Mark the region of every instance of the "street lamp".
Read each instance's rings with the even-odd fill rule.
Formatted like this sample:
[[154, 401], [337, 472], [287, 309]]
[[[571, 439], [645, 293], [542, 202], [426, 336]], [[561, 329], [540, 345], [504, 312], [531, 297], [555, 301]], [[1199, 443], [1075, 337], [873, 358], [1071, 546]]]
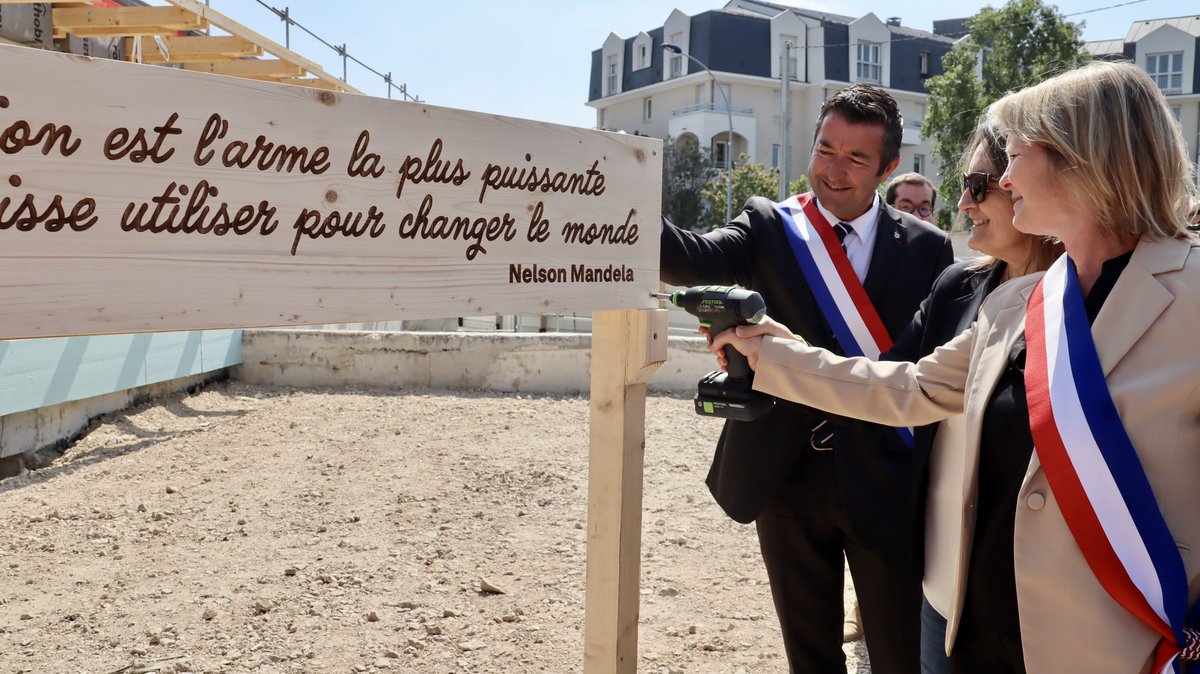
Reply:
[[726, 222], [730, 222], [732, 218], [733, 181], [732, 166], [733, 134], [733, 124], [731, 107], [727, 95], [714, 74], [703, 62], [687, 53], [678, 45], [671, 43], [662, 43], [662, 49], [671, 53], [684, 56], [705, 70], [713, 81], [714, 87], [718, 89], [725, 104], [728, 120], [728, 132], [725, 159], [727, 179]]

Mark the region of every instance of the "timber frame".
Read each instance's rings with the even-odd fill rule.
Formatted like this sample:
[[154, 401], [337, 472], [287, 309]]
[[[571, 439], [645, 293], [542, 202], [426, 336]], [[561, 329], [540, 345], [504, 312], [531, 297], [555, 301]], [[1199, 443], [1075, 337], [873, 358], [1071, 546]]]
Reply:
[[[52, 1], [53, 36], [60, 39], [73, 35], [81, 38], [98, 37], [124, 37], [126, 60], [133, 62], [140, 51], [142, 63], [161, 65], [177, 65], [187, 70], [282, 83], [339, 92], [362, 93], [344, 81], [328, 73], [318, 64], [248, 28], [197, 0], [164, 0], [170, 5], [154, 6], [109, 6], [116, 3], [106, 3], [102, 6], [80, 1]], [[202, 34], [212, 27], [228, 34], [215, 36]], [[27, 0], [0, 0], [0, 4], [27, 4]]]

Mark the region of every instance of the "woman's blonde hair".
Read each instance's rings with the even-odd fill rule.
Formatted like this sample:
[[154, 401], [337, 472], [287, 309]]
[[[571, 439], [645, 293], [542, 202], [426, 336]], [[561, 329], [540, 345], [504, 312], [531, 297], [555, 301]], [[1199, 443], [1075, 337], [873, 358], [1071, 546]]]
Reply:
[[[985, 118], [977, 126], [970, 137], [961, 160], [962, 173], [970, 171], [971, 160], [977, 150], [981, 148], [995, 172], [995, 177], [999, 177], [1007, 169], [1008, 161], [1004, 139], [995, 127]], [[1036, 272], [1047, 270], [1050, 266], [1063, 252], [1063, 245], [1052, 237], [1036, 235], [1021, 234], [1031, 240], [1029, 255], [1022, 266], [1013, 265], [1012, 277], [1017, 277]], [[990, 272], [1000, 261], [992, 256], [984, 255], [975, 259], [967, 266], [968, 270], [977, 273]], [[964, 219], [964, 215], [960, 210], [958, 218]]]
[[1185, 217], [1196, 193], [1194, 165], [1188, 159], [1182, 133], [1160, 90], [1147, 74], [1131, 63], [1095, 61], [1004, 97], [989, 107], [988, 120], [1005, 136], [1046, 149], [1058, 171], [1059, 185], [1114, 235], [1185, 236]]

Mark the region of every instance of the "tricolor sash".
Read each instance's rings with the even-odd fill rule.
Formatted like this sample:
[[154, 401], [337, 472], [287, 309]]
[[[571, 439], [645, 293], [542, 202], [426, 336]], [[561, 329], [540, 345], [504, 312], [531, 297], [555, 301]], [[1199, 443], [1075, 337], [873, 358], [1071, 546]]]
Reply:
[[1063, 254], [1036, 285], [1029, 300], [1026, 322], [1027, 359], [1025, 379], [1032, 434], [1037, 454], [1068, 527], [1098, 581], [1115, 601], [1163, 636], [1154, 654], [1154, 673], [1179, 672], [1179, 655], [1190, 643], [1184, 629], [1187, 610], [1188, 584], [1182, 559], [1160, 511], [1146, 475], [1110, 395], [1094, 343], [1074, 262]]
[[[809, 193], [793, 196], [784, 202], [772, 204], [781, 217], [789, 243], [810, 289], [846, 356], [865, 356], [873, 360], [892, 348], [892, 340], [865, 291], [832, 227], [820, 212]], [[913, 447], [913, 436], [910, 428], [896, 428], [906, 447]]]

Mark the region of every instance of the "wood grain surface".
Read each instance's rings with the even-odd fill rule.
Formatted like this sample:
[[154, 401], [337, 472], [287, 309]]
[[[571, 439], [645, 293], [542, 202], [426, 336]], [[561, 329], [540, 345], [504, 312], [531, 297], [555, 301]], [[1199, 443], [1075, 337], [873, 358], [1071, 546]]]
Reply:
[[[661, 170], [661, 140], [586, 130], [501, 116], [14, 47], [2, 46], [0, 94], [0, 339], [449, 317], [509, 313], [655, 308], [649, 293], [657, 289]], [[514, 97], [527, 85], [514, 78]]]

